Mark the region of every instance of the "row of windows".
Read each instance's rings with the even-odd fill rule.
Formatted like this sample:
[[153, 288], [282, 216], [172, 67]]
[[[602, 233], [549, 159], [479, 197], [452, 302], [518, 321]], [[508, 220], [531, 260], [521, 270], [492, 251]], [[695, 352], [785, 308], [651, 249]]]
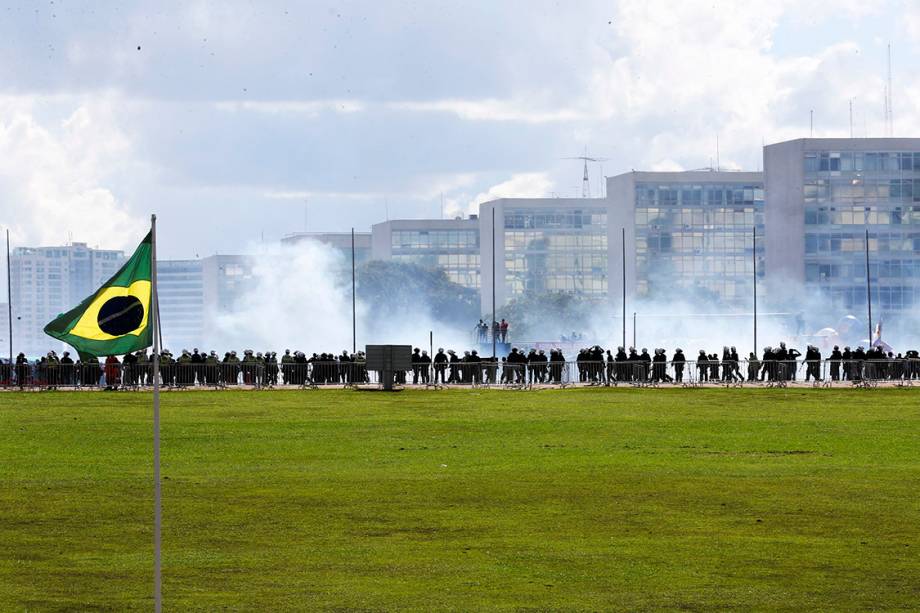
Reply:
[[430, 268], [440, 268], [452, 282], [474, 289], [480, 287], [480, 256], [476, 254], [413, 254], [411, 255], [396, 255], [392, 258], [398, 261], [411, 263]]
[[[825, 234], [805, 234], [805, 254], [828, 253], [853, 253], [866, 251], [866, 242], [864, 234], [838, 233], [829, 233]], [[869, 235], [869, 251], [876, 252], [916, 252], [920, 251], [920, 233], [903, 234], [899, 233], [877, 233]]]
[[480, 254], [402, 254], [393, 256], [393, 260], [430, 267], [478, 269], [480, 265]]
[[168, 288], [172, 287], [181, 288], [203, 288], [203, 281], [201, 276], [191, 276], [185, 277], [181, 276], [173, 277], [171, 276], [160, 279], [158, 277], [158, 286], [162, 288]]
[[740, 226], [749, 228], [755, 225], [764, 225], [763, 212], [752, 207], [739, 207], [737, 208], [716, 208], [712, 209], [696, 208], [668, 209], [652, 208], [637, 208], [635, 212], [636, 218], [636, 225], [640, 227], [648, 225], [657, 226], [693, 226], [697, 227], [716, 226]]
[[[872, 300], [873, 306], [885, 310], [902, 310], [911, 309], [920, 306], [920, 287], [882, 287], [872, 287]], [[845, 287], [821, 287], [821, 293], [848, 309], [860, 308], [866, 306], [866, 290], [865, 286], [854, 285]]]
[[422, 230], [414, 231], [401, 230], [392, 232], [391, 242], [392, 248], [419, 249], [444, 248], [479, 248], [479, 232], [474, 230]]
[[590, 227], [590, 226], [605, 228], [607, 224], [607, 214], [606, 209], [598, 208], [588, 208], [579, 210], [564, 210], [550, 211], [538, 209], [510, 209], [505, 212], [504, 221], [504, 227], [508, 229], [554, 228], [566, 229]]
[[568, 272], [579, 271], [594, 274], [606, 274], [607, 266], [607, 254], [562, 254], [531, 256], [516, 255], [506, 255], [505, 260], [506, 269], [510, 271], [539, 270], [546, 270], [551, 272], [562, 271]]
[[507, 231], [505, 235], [505, 252], [530, 251], [607, 251], [607, 237], [606, 232], [582, 233], [570, 233], [547, 231]]
[[[636, 236], [636, 252], [643, 252], [647, 251], [656, 252], [675, 252], [690, 251], [697, 252], [701, 251], [736, 252], [751, 251], [753, 247], [753, 233], [712, 232], [708, 233], [698, 232], [677, 232], [675, 233], [652, 233]], [[758, 251], [762, 251], [763, 240], [758, 246]]]
[[587, 277], [567, 275], [506, 275], [506, 284], [512, 294], [551, 292], [575, 292], [583, 294], [599, 296], [606, 294], [608, 285], [606, 277]]
[[[720, 279], [701, 279], [688, 277], [674, 280], [672, 284], [670, 281], [666, 289], [672, 290], [676, 287], [685, 290], [702, 290], [717, 295], [721, 300], [732, 301], [740, 297], [750, 301], [751, 293], [750, 286], [743, 282]], [[641, 296], [649, 296], [658, 287], [658, 283], [641, 280], [637, 282], [637, 293]]]
[[[637, 257], [637, 269], [642, 276], [671, 276], [676, 279], [681, 276], [699, 276], [729, 274], [752, 276], [754, 263], [751, 258], [733, 257], [697, 256], [699, 257], [682, 257], [656, 258], [650, 263], [645, 257]], [[763, 277], [763, 266], [759, 264], [758, 276]]]
[[[860, 261], [838, 262], [821, 263], [806, 262], [805, 271], [806, 281], [813, 282], [832, 282], [841, 280], [852, 281], [865, 280], [865, 263]], [[875, 279], [920, 279], [920, 259], [915, 260], [883, 260], [879, 262], [870, 262], [869, 268], [870, 278]]]
[[920, 225], [920, 207], [899, 207], [891, 208], [869, 207], [841, 207], [806, 207], [804, 218], [807, 225]]
[[869, 201], [878, 200], [888, 200], [902, 202], [920, 202], [920, 179], [860, 179], [817, 179], [807, 180], [803, 185], [803, 196], [806, 203]]
[[695, 206], [762, 205], [764, 198], [764, 191], [761, 185], [697, 185], [677, 186], [673, 185], [657, 186], [641, 184], [636, 187], [636, 198], [637, 208], [651, 206]]
[[885, 171], [889, 172], [904, 171], [920, 171], [920, 152], [806, 152], [804, 159], [804, 172], [837, 171]]
[[203, 298], [203, 292], [191, 290], [188, 291], [172, 290], [160, 287], [158, 294], [161, 301], [182, 298]]

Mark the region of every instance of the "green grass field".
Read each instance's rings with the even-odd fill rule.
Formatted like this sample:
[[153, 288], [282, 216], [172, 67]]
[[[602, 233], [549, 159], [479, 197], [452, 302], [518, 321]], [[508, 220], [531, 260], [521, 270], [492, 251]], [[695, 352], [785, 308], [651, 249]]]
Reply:
[[[390, 395], [349, 391], [185, 392], [163, 394], [164, 610], [536, 610], [751, 609], [800, 610], [913, 609], [920, 605], [920, 390], [710, 390], [578, 390], [554, 391], [408, 391]], [[151, 395], [143, 393], [47, 393], [0, 393], [0, 610], [119, 610], [151, 608], [152, 551]]]

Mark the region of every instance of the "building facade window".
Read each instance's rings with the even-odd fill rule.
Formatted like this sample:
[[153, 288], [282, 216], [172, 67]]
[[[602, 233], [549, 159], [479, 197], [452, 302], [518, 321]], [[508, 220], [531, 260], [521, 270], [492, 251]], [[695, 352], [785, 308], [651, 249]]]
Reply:
[[[688, 298], [701, 298], [733, 305], [748, 304], [753, 289], [754, 255], [754, 227], [762, 239], [764, 232], [764, 196], [763, 185], [725, 184], [640, 184], [636, 185], [635, 224], [637, 275], [637, 294], [643, 297], [662, 297], [676, 292]], [[757, 242], [757, 277], [765, 275], [764, 240]]]
[[427, 268], [443, 270], [450, 281], [477, 290], [480, 286], [480, 261], [479, 232], [475, 230], [449, 229], [393, 230], [391, 237], [392, 260], [415, 264]]
[[507, 208], [504, 215], [504, 242], [505, 282], [511, 296], [527, 293], [568, 292], [595, 298], [605, 298], [608, 291], [607, 213], [605, 208], [563, 209], [555, 210], [519, 208]]
[[920, 304], [920, 152], [848, 152], [818, 151], [804, 153], [805, 281], [846, 309], [864, 308], [866, 304], [866, 273], [865, 252], [867, 247], [870, 255], [870, 276], [873, 281], [873, 304], [878, 306], [881, 312], [911, 309]]

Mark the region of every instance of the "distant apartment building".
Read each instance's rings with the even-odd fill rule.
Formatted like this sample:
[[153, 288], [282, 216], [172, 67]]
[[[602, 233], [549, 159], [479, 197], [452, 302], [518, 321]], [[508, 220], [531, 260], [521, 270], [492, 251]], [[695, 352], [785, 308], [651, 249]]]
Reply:
[[250, 256], [232, 255], [215, 255], [194, 260], [159, 260], [158, 265], [158, 289], [164, 345], [175, 354], [179, 351], [196, 347], [202, 350], [220, 349], [214, 346], [217, 319], [221, 314], [232, 312], [241, 298], [252, 289], [256, 281], [253, 272], [253, 260]]
[[33, 356], [46, 353], [50, 349], [59, 350], [63, 347], [60, 342], [44, 334], [43, 327], [58, 315], [73, 307], [90, 295], [111, 277], [124, 262], [125, 258], [123, 251], [93, 249], [82, 243], [73, 243], [65, 246], [45, 247], [20, 247], [13, 250], [10, 261], [11, 271], [11, 288], [14, 317], [14, 349]]
[[372, 257], [376, 260], [389, 260], [415, 264], [428, 268], [443, 270], [451, 281], [469, 288], [479, 289], [481, 282], [480, 257], [480, 221], [474, 215], [467, 218], [436, 220], [393, 220], [372, 225]]
[[160, 260], [157, 265], [157, 281], [161, 327], [165, 348], [175, 352], [183, 348], [192, 348], [204, 343], [205, 306], [203, 260], [194, 260]]
[[627, 293], [638, 299], [703, 301], [724, 307], [748, 307], [753, 301], [754, 233], [760, 238], [756, 246], [757, 271], [759, 279], [764, 277], [764, 190], [762, 173], [702, 170], [681, 172], [631, 172], [608, 178], [607, 196], [614, 210], [625, 210], [629, 222], [625, 227], [627, 238]]
[[869, 272], [872, 285], [873, 319], [878, 320], [920, 307], [920, 138], [819, 139], [807, 138], [769, 145], [764, 150], [766, 193], [767, 276], [772, 286], [781, 287], [785, 285], [802, 286], [810, 293], [819, 293], [842, 307], [862, 315], [866, 306], [866, 233], [868, 229]]

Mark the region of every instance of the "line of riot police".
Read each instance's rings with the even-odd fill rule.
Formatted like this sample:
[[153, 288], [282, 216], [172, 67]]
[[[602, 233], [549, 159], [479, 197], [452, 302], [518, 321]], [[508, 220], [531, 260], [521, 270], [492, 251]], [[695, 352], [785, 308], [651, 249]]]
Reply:
[[[433, 357], [417, 348], [412, 351], [411, 370], [394, 373], [395, 384], [411, 384], [440, 385], [502, 384], [515, 386], [540, 384], [695, 383], [757, 383], [795, 382], [804, 370], [804, 381], [909, 381], [920, 379], [920, 355], [915, 349], [896, 355], [879, 347], [850, 349], [835, 347], [826, 358], [816, 346], [808, 346], [804, 355], [783, 343], [765, 348], [760, 359], [752, 352], [742, 361], [735, 347], [724, 347], [721, 355], [700, 350], [695, 361], [690, 362], [678, 347], [669, 358], [666, 351], [618, 347], [615, 352], [596, 346], [581, 348], [573, 361], [567, 361], [561, 349], [512, 349], [507, 357], [496, 359], [480, 356], [476, 350], [464, 351], [462, 355], [440, 347]], [[215, 350], [207, 353], [193, 349], [175, 357], [166, 349], [157, 357], [144, 351], [124, 356], [121, 361], [112, 355], [103, 361], [83, 356], [75, 361], [66, 350], [60, 357], [53, 351], [31, 363], [21, 353], [12, 364], [0, 362], [0, 386], [37, 387], [41, 388], [78, 387], [133, 388], [152, 384], [153, 360], [158, 359], [162, 385], [174, 387], [201, 386], [205, 387], [294, 385], [303, 386], [365, 384], [372, 381], [363, 352], [322, 353], [309, 356], [302, 352], [286, 350], [279, 361], [274, 351], [258, 352], [246, 350], [240, 358], [234, 350], [219, 356]]]

